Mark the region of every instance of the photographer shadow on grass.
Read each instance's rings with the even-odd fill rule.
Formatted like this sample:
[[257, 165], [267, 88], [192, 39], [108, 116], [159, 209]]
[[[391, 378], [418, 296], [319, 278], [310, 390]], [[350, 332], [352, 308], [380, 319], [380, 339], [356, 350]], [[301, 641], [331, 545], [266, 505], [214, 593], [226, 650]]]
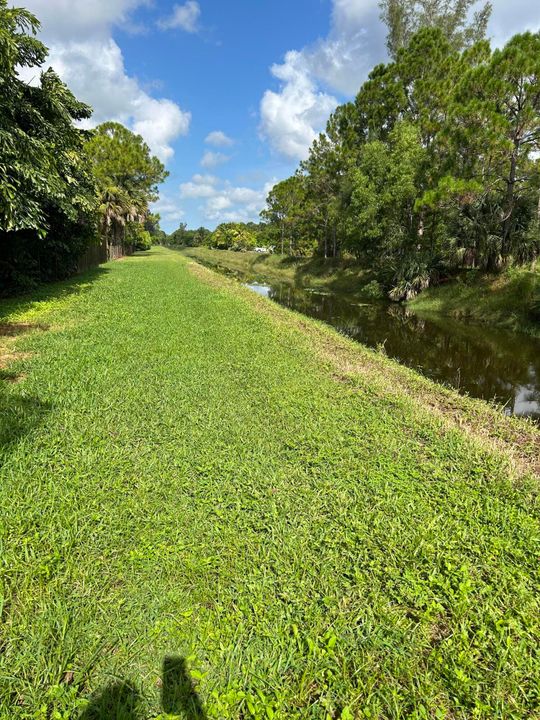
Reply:
[[[207, 717], [186, 666], [185, 658], [176, 656], [169, 656], [164, 659], [161, 683], [161, 710], [166, 714], [184, 720], [206, 720]], [[146, 720], [140, 712], [140, 695], [134, 685], [124, 681], [119, 681], [111, 684], [93, 698], [79, 720]]]

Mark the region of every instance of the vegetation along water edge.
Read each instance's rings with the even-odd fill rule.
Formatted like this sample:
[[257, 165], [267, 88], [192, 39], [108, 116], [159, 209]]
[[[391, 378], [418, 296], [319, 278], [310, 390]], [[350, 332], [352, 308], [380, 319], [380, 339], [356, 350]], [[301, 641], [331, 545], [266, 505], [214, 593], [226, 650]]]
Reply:
[[[499, 326], [540, 337], [540, 270], [531, 266], [510, 269], [495, 275], [470, 270], [444, 284], [428, 288], [406, 304], [416, 312], [425, 312], [465, 319], [484, 324]], [[386, 297], [374, 271], [361, 267], [355, 259], [293, 258], [287, 256], [213, 249], [205, 247], [191, 247], [181, 249], [183, 254], [210, 267], [220, 268], [250, 280], [273, 280], [297, 286], [325, 290], [360, 300], [382, 300]]]

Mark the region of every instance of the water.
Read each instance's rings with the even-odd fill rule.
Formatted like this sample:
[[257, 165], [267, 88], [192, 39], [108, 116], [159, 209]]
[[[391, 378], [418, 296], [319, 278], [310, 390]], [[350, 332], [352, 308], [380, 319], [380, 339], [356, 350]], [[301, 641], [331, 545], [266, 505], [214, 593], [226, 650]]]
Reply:
[[472, 396], [501, 403], [506, 414], [526, 416], [540, 421], [540, 341], [523, 334], [444, 318], [420, 316], [401, 306], [381, 303], [363, 304], [352, 302], [345, 296], [334, 293], [324, 293], [280, 283], [250, 283], [246, 285], [256, 292], [282, 305], [327, 322], [348, 336], [370, 347], [384, 347], [387, 355], [437, 381], [444, 383]]

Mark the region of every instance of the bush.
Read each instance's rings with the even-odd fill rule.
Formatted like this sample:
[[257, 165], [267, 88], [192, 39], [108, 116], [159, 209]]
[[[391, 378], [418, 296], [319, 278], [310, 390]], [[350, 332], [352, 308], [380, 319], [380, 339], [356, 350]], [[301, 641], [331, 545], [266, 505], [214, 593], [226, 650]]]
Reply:
[[209, 246], [218, 249], [227, 249], [235, 251], [253, 250], [257, 244], [257, 238], [243, 223], [223, 223], [216, 228], [209, 238]]
[[152, 237], [149, 231], [145, 230], [143, 225], [137, 224], [133, 224], [128, 229], [126, 235], [126, 242], [131, 245], [133, 245], [136, 250], [149, 250], [153, 245]]
[[139, 234], [135, 246], [137, 250], [149, 250], [152, 246], [152, 238], [149, 232], [143, 229]]
[[374, 300], [379, 300], [384, 298], [385, 294], [383, 288], [380, 283], [376, 280], [372, 280], [363, 287], [362, 292], [365, 296], [370, 298]]

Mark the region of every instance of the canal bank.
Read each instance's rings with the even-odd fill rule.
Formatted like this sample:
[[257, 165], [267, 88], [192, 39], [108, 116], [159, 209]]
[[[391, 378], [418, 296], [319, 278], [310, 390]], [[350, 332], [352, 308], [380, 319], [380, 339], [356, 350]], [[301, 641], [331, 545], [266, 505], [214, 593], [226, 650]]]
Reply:
[[257, 292], [284, 306], [328, 323], [345, 335], [392, 358], [434, 380], [473, 397], [495, 403], [505, 414], [540, 419], [540, 339], [524, 333], [444, 316], [440, 313], [417, 310], [415, 306], [403, 306], [372, 298], [357, 289], [369, 287], [370, 276], [354, 267], [342, 267], [339, 272], [329, 266], [322, 273], [320, 260], [298, 266], [291, 263], [282, 269], [283, 259], [247, 253], [236, 253], [198, 248], [185, 252], [188, 256], [222, 273], [231, 275]]
[[[453, 279], [425, 290], [406, 305], [416, 312], [428, 313], [505, 329], [530, 335], [540, 340], [540, 269], [532, 265], [512, 268], [495, 275], [486, 274], [474, 269], [463, 271]], [[286, 283], [298, 288], [318, 289], [344, 296], [350, 300], [363, 300], [386, 299], [386, 293], [377, 281], [376, 273], [362, 266], [353, 258], [294, 258], [283, 256], [210, 249], [202, 246], [193, 248], [182, 248], [181, 253], [211, 267], [228, 271], [250, 279]]]

